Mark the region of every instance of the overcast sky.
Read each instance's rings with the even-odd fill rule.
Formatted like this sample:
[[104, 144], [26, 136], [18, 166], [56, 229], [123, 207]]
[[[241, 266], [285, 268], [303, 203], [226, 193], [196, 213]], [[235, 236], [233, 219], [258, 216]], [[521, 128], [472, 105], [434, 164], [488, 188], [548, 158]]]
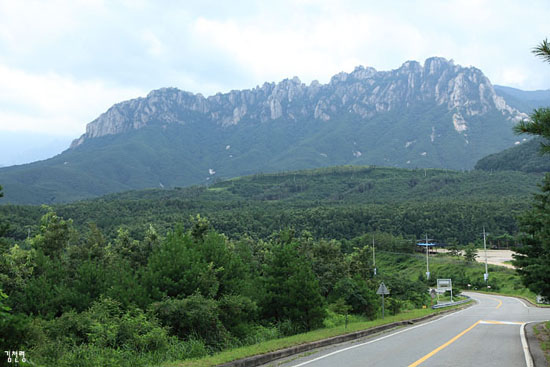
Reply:
[[430, 56], [442, 56], [464, 66], [475, 66], [482, 70], [493, 83], [529, 90], [550, 88], [550, 67], [532, 54], [531, 49], [550, 34], [550, 7], [547, 0], [513, 1], [506, 0], [358, 1], [347, 0], [208, 1], [82, 0], [52, 1], [0, 0], [0, 131], [44, 132], [76, 138], [85, 131], [85, 125], [116, 102], [145, 95], [152, 89], [172, 86], [206, 96], [235, 89], [251, 88], [264, 83], [297, 76], [307, 84], [316, 79], [325, 84], [335, 74], [341, 71], [351, 72], [356, 65], [372, 66], [378, 70], [396, 69], [407, 60], [423, 61]]

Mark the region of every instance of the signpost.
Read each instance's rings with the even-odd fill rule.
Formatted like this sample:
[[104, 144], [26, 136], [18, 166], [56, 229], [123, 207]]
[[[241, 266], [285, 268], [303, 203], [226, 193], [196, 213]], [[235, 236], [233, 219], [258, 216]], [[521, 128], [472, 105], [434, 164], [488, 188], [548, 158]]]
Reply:
[[433, 302], [437, 295], [437, 294], [436, 290], [432, 288], [429, 292], [431, 297], [431, 305], [429, 306], [433, 306]]
[[[452, 293], [452, 280], [450, 279], [437, 279], [437, 288], [436, 292], [439, 294], [440, 293], [444, 294], [446, 291], [450, 291], [451, 295], [451, 302], [453, 302]], [[438, 304], [439, 302], [439, 296], [438, 298]]]
[[426, 248], [426, 262], [427, 266], [426, 271], [426, 277], [428, 281], [430, 279], [429, 262], [429, 250], [427, 234], [426, 235], [426, 240], [425, 244]]
[[488, 283], [489, 275], [488, 270], [488, 266], [486, 242], [486, 236], [485, 227], [483, 227], [483, 237], [484, 243], [485, 261], [485, 266], [484, 281], [486, 282], [487, 288], [489, 288]]
[[372, 242], [372, 247], [373, 259], [374, 275], [375, 277], [377, 274], [377, 272], [375, 258], [375, 246], [374, 237], [373, 235]]
[[384, 320], [384, 295], [389, 295], [390, 293], [386, 286], [385, 286], [384, 282], [382, 282], [379, 287], [376, 293], [382, 296], [382, 317]]

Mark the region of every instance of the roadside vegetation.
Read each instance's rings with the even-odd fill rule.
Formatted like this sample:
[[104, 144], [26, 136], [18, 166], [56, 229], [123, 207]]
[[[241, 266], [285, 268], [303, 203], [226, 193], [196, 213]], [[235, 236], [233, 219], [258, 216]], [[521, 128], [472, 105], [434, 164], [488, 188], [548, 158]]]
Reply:
[[[208, 220], [198, 215], [161, 236], [152, 225], [148, 226], [142, 239], [135, 239], [122, 227], [114, 239], [107, 239], [96, 225], [90, 223], [87, 230], [79, 231], [71, 221], [50, 210], [40, 218], [38, 233], [21, 241], [5, 236], [1, 238], [0, 277], [1, 297], [0, 343], [13, 350], [25, 350], [29, 360], [39, 366], [95, 366], [100, 365], [133, 366], [156, 365], [175, 360], [187, 360], [216, 355], [223, 351], [244, 350], [246, 354], [259, 348], [271, 349], [286, 343], [297, 343], [379, 324], [381, 315], [380, 298], [375, 292], [383, 280], [392, 293], [385, 300], [387, 320], [415, 317], [428, 313], [432, 300], [426, 289], [434, 286], [436, 278], [452, 278], [455, 289], [484, 288], [482, 265], [457, 256], [432, 255], [430, 263], [431, 280], [425, 278], [425, 257], [409, 239], [387, 233], [373, 232], [345, 241], [314, 238], [308, 231], [282, 230], [265, 239], [242, 238], [232, 239], [214, 230]], [[519, 282], [512, 271], [492, 266], [491, 290], [498, 291]], [[372, 238], [375, 242], [377, 275], [373, 275]]]
[[547, 363], [550, 364], [550, 321], [548, 322], [541, 323], [534, 326], [534, 332], [537, 339], [546, 359]]
[[[337, 326], [327, 327], [309, 332], [281, 338], [246, 346], [228, 350], [210, 356], [182, 361], [175, 361], [162, 364], [163, 367], [202, 367], [213, 366], [243, 358], [270, 352], [302, 344], [375, 327], [400, 321], [414, 319], [433, 314], [437, 314], [447, 310], [426, 308], [425, 309], [405, 310], [396, 315], [387, 316], [383, 319], [379, 318], [371, 321], [365, 320], [360, 321], [361, 317], [353, 317], [346, 327], [343, 315], [338, 315], [327, 318], [325, 324], [337, 324]], [[456, 308], [459, 306], [452, 306], [449, 308]]]

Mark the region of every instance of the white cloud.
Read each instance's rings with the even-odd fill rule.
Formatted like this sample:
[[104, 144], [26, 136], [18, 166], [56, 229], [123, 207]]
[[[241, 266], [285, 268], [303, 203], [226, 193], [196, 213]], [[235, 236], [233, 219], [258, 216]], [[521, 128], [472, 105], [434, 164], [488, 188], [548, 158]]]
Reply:
[[0, 105], [2, 109], [0, 113], [0, 130], [15, 131], [33, 131], [64, 135], [73, 134], [77, 136], [85, 131], [85, 124], [93, 120], [115, 102], [143, 95], [145, 91], [129, 88], [121, 88], [108, 85], [101, 81], [78, 81], [73, 78], [56, 74], [52, 72], [47, 74], [34, 74], [0, 65]]
[[67, 1], [60, 0], [38, 1], [20, 1], [0, 0], [0, 39], [9, 47], [11, 52], [18, 52], [30, 54], [34, 53], [36, 49], [41, 49], [44, 45], [48, 45], [63, 37], [74, 36], [76, 31], [81, 31], [91, 19], [104, 12], [102, 1], [81, 0]]
[[149, 30], [144, 30], [142, 33], [142, 38], [146, 45], [148, 53], [153, 56], [159, 56], [163, 54], [165, 48], [161, 40], [157, 37], [153, 31]]
[[77, 136], [84, 132], [84, 126], [116, 102], [142, 95], [155, 88], [171, 86], [208, 95], [233, 89], [251, 88], [266, 81], [275, 81], [296, 76], [308, 83], [315, 79], [325, 82], [339, 71], [350, 71], [357, 65], [373, 66], [379, 70], [398, 68], [405, 60], [422, 61], [431, 55], [451, 58], [461, 65], [478, 67], [495, 83], [526, 89], [550, 89], [550, 66], [535, 58], [530, 52], [532, 47], [548, 36], [547, 20], [550, 15], [546, 0], [532, 0], [527, 7], [523, 2], [511, 0], [394, 1], [390, 2], [341, 0], [281, 0], [277, 2], [262, 2], [242, 0], [224, 3], [211, 1], [161, 2], [142, 0], [74, 0], [22, 1], [0, 0], [0, 130], [58, 131]]
[[[195, 22], [194, 35], [215, 48], [223, 50], [226, 56], [235, 60], [253, 74], [257, 80], [277, 80], [296, 75], [307, 81], [318, 79], [326, 82], [333, 75], [343, 70], [349, 70], [360, 64], [383, 65], [385, 59], [390, 53], [393, 59], [397, 49], [400, 54], [407, 54], [413, 57], [418, 56], [426, 50], [428, 41], [420, 31], [410, 25], [393, 19], [383, 18], [368, 14], [347, 14], [335, 14], [327, 19], [311, 18], [299, 22], [283, 24], [277, 27], [265, 26], [260, 19], [249, 22], [223, 21], [200, 18]], [[399, 63], [405, 62], [407, 58], [401, 58]]]
[[522, 85], [526, 81], [528, 76], [528, 72], [520, 68], [503, 68], [497, 76], [500, 83], [509, 86], [518, 86]]

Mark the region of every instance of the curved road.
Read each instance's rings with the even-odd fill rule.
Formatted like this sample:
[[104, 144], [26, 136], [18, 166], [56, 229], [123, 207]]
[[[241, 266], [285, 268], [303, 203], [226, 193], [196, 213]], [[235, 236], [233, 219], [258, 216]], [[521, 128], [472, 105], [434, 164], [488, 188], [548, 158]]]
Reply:
[[466, 293], [478, 302], [474, 306], [433, 320], [407, 327], [392, 330], [366, 338], [314, 351], [305, 355], [272, 362], [270, 366], [307, 367], [400, 366], [421, 367], [438, 366], [492, 366], [505, 367], [530, 366], [528, 354], [524, 353], [524, 343], [521, 336], [525, 322], [550, 320], [550, 309], [530, 307], [524, 302], [516, 298], [474, 293]]

